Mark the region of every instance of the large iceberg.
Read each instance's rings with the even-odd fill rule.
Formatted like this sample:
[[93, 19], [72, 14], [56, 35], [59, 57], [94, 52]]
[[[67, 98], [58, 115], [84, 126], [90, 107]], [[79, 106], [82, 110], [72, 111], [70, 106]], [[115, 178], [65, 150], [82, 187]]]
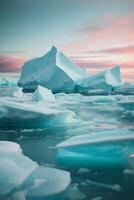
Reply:
[[20, 147], [17, 143], [10, 142], [6, 141], [1, 141], [0, 144], [0, 197], [9, 194], [9, 199], [21, 199], [23, 196], [22, 200], [28, 197], [32, 197], [34, 198], [39, 197], [43, 197], [51, 195], [51, 196], [59, 193], [63, 191], [67, 188], [70, 183], [71, 179], [70, 177], [70, 173], [66, 171], [54, 168], [40, 166], [29, 158], [23, 155]]
[[120, 71], [120, 67], [116, 66], [118, 67], [113, 68], [103, 72], [97, 74], [92, 76], [87, 77], [77, 81], [77, 88], [78, 92], [84, 93], [88, 93], [88, 90], [90, 95], [90, 90], [99, 89], [103, 89], [102, 94], [105, 93], [111, 93], [112, 91], [113, 90], [117, 88], [121, 85], [121, 78]]
[[134, 135], [132, 131], [124, 130], [122, 130], [118, 129], [120, 130], [98, 132], [84, 135], [76, 136], [73, 137], [57, 145], [58, 151], [58, 156], [59, 162], [63, 165], [71, 166], [76, 167], [84, 167], [101, 169], [108, 168], [123, 168], [130, 167], [128, 160], [129, 155], [134, 152]]
[[50, 51], [42, 57], [31, 60], [25, 63], [22, 69], [20, 80], [19, 79], [18, 84], [21, 88], [22, 86], [24, 90], [33, 90], [37, 89], [37, 86], [40, 85], [52, 90], [54, 92], [71, 92], [75, 91], [76, 84], [75, 83], [77, 80], [85, 77], [88, 76], [87, 72], [84, 70], [80, 68], [69, 60], [63, 53], [57, 50], [57, 48], [53, 47], [52, 47]]

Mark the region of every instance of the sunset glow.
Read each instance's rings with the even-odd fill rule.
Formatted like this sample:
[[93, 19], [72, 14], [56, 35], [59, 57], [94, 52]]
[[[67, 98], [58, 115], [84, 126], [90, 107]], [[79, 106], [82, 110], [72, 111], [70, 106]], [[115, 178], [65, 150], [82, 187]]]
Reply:
[[0, 21], [2, 29], [0, 40], [1, 41], [0, 54], [0, 72], [16, 72], [20, 71], [23, 64], [26, 60], [43, 55], [50, 49], [52, 45], [56, 46], [68, 56], [76, 63], [81, 66], [87, 68], [90, 74], [95, 73], [116, 65], [120, 65], [124, 81], [133, 81], [134, 75], [134, 15], [133, 11], [134, 7], [134, 1], [130, 0], [126, 1], [122, 0], [113, 1], [109, 0], [96, 1], [90, 0], [81, 1], [71, 0], [56, 1], [52, 0], [48, 1], [37, 0], [28, 0], [29, 3], [25, 0], [21, 2], [13, 0], [11, 5], [9, 0], [1, 2], [1, 14]]

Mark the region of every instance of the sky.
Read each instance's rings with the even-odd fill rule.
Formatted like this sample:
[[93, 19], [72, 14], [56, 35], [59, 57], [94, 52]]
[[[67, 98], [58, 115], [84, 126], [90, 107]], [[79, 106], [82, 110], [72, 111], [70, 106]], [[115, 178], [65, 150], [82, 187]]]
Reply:
[[117, 65], [121, 65], [121, 71], [124, 81], [134, 81], [134, 4], [134, 0], [0, 0], [0, 73], [7, 72], [20, 72], [23, 64], [26, 60], [44, 55], [53, 45], [63, 52], [79, 66], [87, 68], [90, 74], [94, 74], [104, 70], [108, 69]]

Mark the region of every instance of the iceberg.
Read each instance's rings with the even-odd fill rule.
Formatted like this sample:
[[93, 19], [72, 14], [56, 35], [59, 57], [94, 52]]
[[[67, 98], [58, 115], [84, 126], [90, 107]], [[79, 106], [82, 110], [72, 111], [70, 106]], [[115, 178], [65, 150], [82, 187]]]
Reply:
[[117, 88], [121, 85], [121, 79], [120, 70], [120, 66], [119, 68], [118, 66], [113, 68], [98, 74], [84, 78], [81, 79], [77, 81], [77, 91], [81, 93], [83, 93], [90, 94], [90, 90], [99, 89], [103, 90], [102, 93], [103, 94], [108, 94], [112, 92], [112, 90], [116, 89]]
[[65, 141], [64, 141], [56, 146], [58, 149], [58, 154], [57, 156], [60, 164], [67, 166], [79, 167], [83, 167], [97, 169], [114, 168], [123, 169], [127, 167], [130, 167], [128, 160], [129, 155], [134, 152], [134, 136], [132, 132], [128, 130], [115, 130], [109, 131], [111, 130], [107, 131], [92, 133], [83, 135], [75, 136]]
[[44, 108], [42, 104], [41, 105], [37, 103], [27, 102], [17, 102], [9, 100], [6, 100], [1, 98], [0, 101], [1, 106], [0, 107], [0, 127], [5, 129], [24, 128], [22, 129], [27, 128], [27, 129], [32, 128], [43, 128], [51, 126], [64, 124], [68, 123], [72, 123], [76, 122], [75, 115], [75, 113], [73, 111], [65, 110], [60, 111], [56, 109], [47, 107], [44, 104]]
[[0, 197], [6, 195], [10, 194], [9, 200], [10, 199], [20, 199], [20, 198], [24, 199], [28, 197], [32, 197], [34, 198], [39, 197], [43, 197], [57, 194], [63, 191], [67, 188], [70, 183], [71, 179], [70, 177], [70, 173], [66, 171], [54, 168], [39, 166], [38, 164], [22, 154], [22, 151], [20, 151], [20, 146], [16, 143], [5, 141], [1, 141], [0, 144]]
[[35, 92], [34, 92], [32, 96], [32, 100], [35, 101], [40, 102], [38, 101], [45, 102], [49, 102], [47, 103], [54, 102], [55, 102], [55, 97], [51, 91], [51, 90], [48, 89], [44, 87], [40, 86], [38, 86], [38, 87]]
[[40, 85], [47, 88], [51, 90], [55, 93], [58, 92], [67, 92], [65, 93], [74, 92], [75, 90], [76, 85], [75, 83], [77, 80], [85, 77], [88, 76], [87, 72], [84, 70], [80, 68], [69, 60], [62, 52], [58, 51], [56, 47], [52, 47], [50, 51], [42, 57], [31, 60], [27, 62], [23, 65], [20, 80], [18, 81], [18, 85], [24, 89], [26, 91], [32, 91], [36, 90], [38, 85]]

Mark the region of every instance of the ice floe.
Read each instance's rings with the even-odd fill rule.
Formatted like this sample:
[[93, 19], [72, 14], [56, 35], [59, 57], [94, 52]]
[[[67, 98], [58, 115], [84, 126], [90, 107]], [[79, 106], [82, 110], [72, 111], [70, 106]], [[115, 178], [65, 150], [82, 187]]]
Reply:
[[[18, 127], [25, 128], [42, 128], [48, 126], [54, 125], [56, 124], [73, 123], [77, 121], [75, 118], [75, 114], [73, 111], [65, 110], [64, 109], [61, 111], [55, 108], [49, 108], [48, 106], [32, 102], [17, 102], [9, 100], [5, 100], [1, 98], [0, 101], [1, 106], [0, 113], [0, 119], [1, 117], [0, 126], [2, 127], [6, 126], [8, 128]], [[8, 123], [8, 127], [7, 125]]]
[[0, 144], [0, 197], [6, 195], [10, 194], [9, 200], [10, 199], [24, 199], [28, 197], [32, 197], [34, 198], [39, 197], [43, 197], [51, 195], [51, 196], [59, 193], [63, 191], [67, 188], [70, 183], [71, 179], [70, 177], [70, 173], [66, 171], [54, 168], [39, 166], [38, 164], [22, 154], [22, 151], [20, 151], [20, 146], [16, 143], [5, 141], [1, 141]]
[[124, 130], [119, 130], [106, 131], [87, 134], [88, 135], [81, 135], [72, 137], [57, 145], [58, 151], [58, 155], [57, 155], [59, 162], [63, 165], [65, 165], [75, 167], [84, 167], [101, 169], [106, 168], [123, 168], [130, 167], [128, 160], [129, 155], [134, 152], [134, 136], [132, 131]]

